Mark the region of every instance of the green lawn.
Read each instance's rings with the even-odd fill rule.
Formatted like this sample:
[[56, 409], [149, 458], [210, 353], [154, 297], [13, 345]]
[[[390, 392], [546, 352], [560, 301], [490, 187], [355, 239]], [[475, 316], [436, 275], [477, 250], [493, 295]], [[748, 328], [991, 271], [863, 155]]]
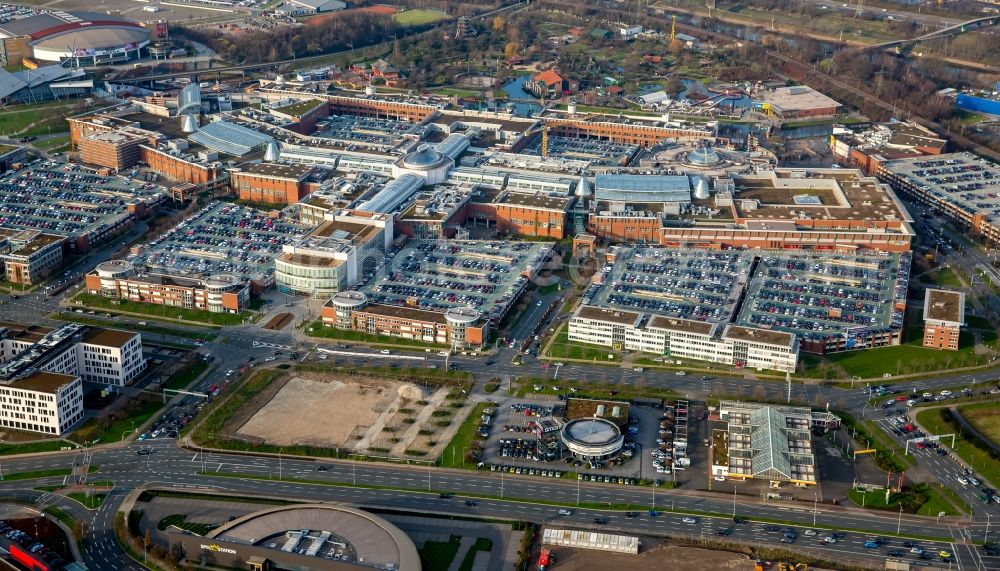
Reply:
[[163, 388], [177, 390], [186, 388], [191, 382], [205, 371], [209, 367], [206, 362], [200, 360], [188, 368], [172, 375], [163, 386]]
[[[474, 441], [479, 440], [477, 430], [484, 410], [496, 406], [491, 403], [478, 403], [457, 431], [449, 444], [444, 450], [437, 464], [444, 467], [455, 468], [474, 468], [477, 462], [465, 460], [464, 454], [471, 450]], [[454, 448], [455, 454], [451, 454]]]
[[[990, 455], [988, 450], [978, 447], [962, 436], [954, 426], [944, 416], [947, 409], [943, 408], [934, 408], [918, 412], [916, 418], [919, 424], [932, 434], [950, 434], [955, 433], [955, 453], [971, 466], [994, 487], [1000, 487], [1000, 461]], [[950, 438], [944, 438], [940, 441], [946, 445], [950, 445]]]
[[420, 9], [412, 9], [394, 14], [393, 17], [400, 26], [405, 27], [420, 26], [436, 22], [448, 18], [448, 15], [442, 12], [432, 10]]
[[[637, 386], [633, 384], [625, 384], [605, 383], [562, 378], [558, 379], [525, 377], [518, 379], [517, 384], [516, 395], [520, 398], [528, 396], [549, 395], [553, 396], [570, 392], [576, 397], [583, 398], [606, 399], [610, 397], [620, 400], [628, 400], [639, 397], [669, 399], [677, 396], [673, 390], [659, 386]], [[542, 388], [537, 391], [533, 390], [536, 385]], [[500, 389], [505, 390], [506, 386]]]
[[923, 281], [939, 287], [963, 288], [963, 285], [955, 271], [952, 268], [943, 266], [925, 274], [919, 278]]
[[257, 370], [236, 390], [227, 391], [228, 396], [217, 400], [204, 420], [196, 425], [192, 435], [199, 444], [207, 446], [217, 446], [224, 442], [217, 438], [218, 433], [222, 430], [229, 418], [251, 399], [264, 390], [273, 382], [282, 375], [283, 371], [269, 370]]
[[[902, 492], [898, 493], [889, 492], [889, 500], [887, 504], [885, 491], [862, 492], [856, 489], [849, 490], [849, 497], [856, 505], [877, 510], [898, 511], [901, 505], [903, 512], [935, 517], [943, 511], [946, 515], [960, 515], [971, 512], [969, 506], [951, 492], [949, 496], [944, 495], [944, 486], [937, 484], [931, 485], [922, 483], [914, 486], [904, 485]], [[953, 504], [952, 500], [957, 500], [957, 506]]]
[[[59, 468], [56, 469], [29, 471], [9, 473], [5, 473], [1, 476], [3, 481], [14, 481], [66, 476], [72, 474], [71, 468]], [[89, 466], [89, 474], [98, 470], [98, 466]]]
[[920, 515], [936, 516], [942, 511], [955, 511], [948, 508], [956, 508], [963, 513], [968, 514], [973, 513], [970, 505], [960, 498], [955, 491], [945, 485], [935, 482], [928, 484], [933, 492], [927, 503], [925, 503], [917, 513]]
[[[198, 339], [209, 340], [214, 338], [216, 334], [215, 331], [208, 331], [186, 330], [176, 329], [154, 325], [139, 326], [131, 324], [127, 326], [129, 330], [137, 331], [154, 335], [161, 335], [179, 337], [190, 339]], [[63, 321], [108, 327], [117, 327], [114, 321], [108, 320], [96, 319], [83, 316], [74, 312], [68, 312], [57, 315], [53, 313], [50, 317]], [[150, 342], [149, 336], [143, 341]]]
[[994, 444], [1000, 444], [1000, 415], [997, 414], [999, 405], [995, 402], [988, 402], [979, 404], [964, 406], [960, 407], [959, 411], [966, 420], [975, 427], [976, 430]]
[[10, 135], [24, 130], [29, 124], [40, 121], [48, 122], [55, 119], [63, 126], [55, 131], [65, 130], [65, 124], [63, 120], [63, 115], [68, 113], [75, 105], [60, 101], [46, 103], [11, 106], [0, 110], [0, 134]]
[[317, 99], [308, 99], [306, 100], [301, 100], [286, 106], [279, 108], [272, 108], [272, 110], [294, 117], [300, 117], [320, 106], [324, 102]]
[[52, 152], [61, 150], [65, 147], [68, 147], [70, 143], [70, 135], [68, 134], [48, 138], [42, 141], [38, 141], [34, 142], [34, 146], [47, 151]]
[[106, 423], [97, 418], [91, 418], [73, 432], [73, 438], [79, 442], [109, 443], [120, 442], [123, 434], [138, 430], [141, 425], [158, 412], [162, 408], [163, 404], [159, 396], [153, 397], [147, 397], [135, 400], [125, 409], [126, 413]]
[[87, 293], [80, 293], [73, 300], [74, 304], [81, 302], [86, 307], [111, 312], [125, 312], [146, 315], [153, 319], [175, 319], [214, 326], [233, 326], [241, 324], [245, 319], [256, 317], [255, 313], [244, 311], [237, 314], [212, 312], [151, 303], [136, 302], [105, 297]]
[[448, 542], [435, 541], [425, 541], [423, 548], [419, 549], [421, 564], [423, 571], [447, 571], [452, 561], [456, 555], [460, 545], [461, 537], [453, 534]]
[[186, 515], [182, 514], [173, 514], [162, 518], [157, 524], [157, 529], [162, 531], [167, 529], [171, 525], [194, 533], [203, 536], [217, 527], [218, 525], [190, 522], [186, 521]]
[[449, 345], [431, 343], [417, 340], [380, 335], [372, 335], [357, 331], [343, 330], [328, 326], [324, 326], [321, 321], [316, 321], [307, 328], [306, 332], [309, 336], [330, 339], [394, 346], [447, 349]]
[[47, 440], [45, 441], [22, 443], [0, 443], [0, 455], [22, 454], [42, 452], [48, 452], [57, 451], [64, 447], [75, 445], [65, 440]]
[[[571, 342], [568, 338], [568, 325], [564, 322], [555, 333], [555, 338], [547, 348], [545, 356], [553, 358], [580, 359], [601, 362], [619, 362], [622, 358], [609, 347], [601, 347], [578, 342]], [[613, 357], [608, 359], [609, 355]]]
[[847, 432], [854, 435], [859, 450], [868, 445], [875, 450], [875, 461], [877, 466], [884, 471], [901, 472], [905, 470], [907, 464], [913, 464], [914, 460], [903, 455], [903, 450], [869, 420], [859, 422], [851, 415], [842, 411], [835, 412], [841, 418]]
[[75, 526], [76, 521], [72, 516], [63, 510], [56, 506], [49, 506], [42, 510], [51, 515], [71, 529]]
[[66, 494], [69, 498], [73, 499], [89, 509], [97, 509], [102, 505], [108, 494], [103, 492], [87, 494], [84, 492], [73, 492]]
[[[974, 339], [971, 333], [963, 331], [960, 337], [960, 349], [956, 351], [942, 351], [922, 347], [922, 340], [914, 339], [900, 345], [869, 350], [834, 353], [823, 358], [804, 354], [805, 376], [816, 378], [838, 378], [837, 368], [842, 369], [847, 378], [858, 376], [862, 378], [880, 378], [884, 374], [910, 374], [985, 364], [990, 358], [985, 355], [974, 355]], [[995, 335], [985, 335], [984, 340], [992, 343]], [[824, 358], [835, 368], [827, 368], [822, 365]]]
[[446, 96], [469, 97], [476, 97], [480, 96], [482, 92], [477, 90], [448, 87], [436, 89], [433, 91], [439, 95]]

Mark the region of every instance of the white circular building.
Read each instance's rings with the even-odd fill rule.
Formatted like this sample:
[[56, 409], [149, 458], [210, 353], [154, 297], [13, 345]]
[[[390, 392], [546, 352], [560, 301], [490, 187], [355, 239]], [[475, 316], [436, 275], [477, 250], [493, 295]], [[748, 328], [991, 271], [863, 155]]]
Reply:
[[103, 279], [119, 279], [127, 276], [132, 273], [134, 268], [132, 262], [125, 260], [108, 260], [97, 265], [96, 270], [99, 277]]
[[233, 311], [232, 308], [226, 308], [224, 301], [224, 294], [232, 293], [244, 288], [244, 284], [237, 275], [229, 274], [213, 274], [204, 280], [202, 283], [206, 291], [206, 302], [208, 310], [214, 312], [220, 312]]
[[150, 30], [131, 20], [98, 12], [69, 12], [55, 10], [50, 12], [14, 20], [0, 24], [0, 39], [22, 38], [31, 53], [22, 54], [43, 62], [57, 62], [72, 60], [82, 66], [120, 62], [138, 58], [143, 50], [150, 44]]
[[451, 344], [454, 349], [458, 350], [466, 348], [466, 328], [476, 323], [480, 318], [480, 312], [476, 309], [465, 307], [454, 307], [448, 309], [445, 314], [445, 319], [450, 328], [450, 334]]
[[[100, 283], [99, 290], [102, 295], [114, 296], [118, 297], [118, 281], [126, 279], [133, 274], [134, 270], [133, 264], [126, 260], [108, 260], [97, 265], [94, 272]], [[88, 282], [88, 290], [92, 293], [97, 293], [92, 283]]]
[[352, 317], [354, 312], [363, 308], [367, 305], [368, 301], [366, 294], [356, 291], [343, 291], [337, 293], [331, 298], [330, 303], [333, 307], [335, 311], [335, 319], [334, 326], [338, 329], [343, 329], [348, 330], [352, 328]]
[[618, 455], [623, 447], [624, 443], [624, 437], [618, 426], [613, 422], [600, 418], [579, 418], [570, 421], [563, 426], [560, 435], [562, 442], [575, 457], [584, 460], [604, 460]]
[[421, 143], [411, 152], [406, 154], [397, 161], [394, 176], [398, 178], [407, 173], [416, 175], [425, 178], [425, 185], [439, 184], [447, 178], [448, 171], [455, 165], [455, 161], [450, 157], [444, 154], [428, 143]]

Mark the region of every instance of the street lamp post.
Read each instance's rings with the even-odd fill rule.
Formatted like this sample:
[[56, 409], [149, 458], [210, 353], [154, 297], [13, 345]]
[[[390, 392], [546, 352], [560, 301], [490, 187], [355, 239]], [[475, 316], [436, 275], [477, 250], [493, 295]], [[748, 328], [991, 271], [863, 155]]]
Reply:
[[814, 502], [813, 523], [813, 527], [817, 526], [816, 525], [817, 517], [817, 510], [818, 498], [816, 493], [814, 491]]
[[902, 505], [900, 505], [899, 509], [899, 513], [897, 525], [897, 535], [899, 535], [901, 530], [901, 517], [903, 512], [902, 511]]
[[282, 456], [283, 448], [279, 448], [278, 456], [279, 462], [279, 481], [283, 480], [282, 479]]
[[736, 516], [737, 493], [737, 487], [735, 481], [734, 483], [733, 500], [733, 504], [732, 517], [735, 518]]

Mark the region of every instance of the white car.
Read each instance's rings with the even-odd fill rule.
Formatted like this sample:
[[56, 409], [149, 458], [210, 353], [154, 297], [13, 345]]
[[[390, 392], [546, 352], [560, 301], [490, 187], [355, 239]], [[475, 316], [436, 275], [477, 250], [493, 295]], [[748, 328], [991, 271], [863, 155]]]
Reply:
[[686, 524], [696, 524], [698, 520], [696, 519], [698, 518], [690, 517], [684, 517], [683, 519], [682, 517], [682, 522]]
[[566, 509], [561, 509], [558, 511], [558, 515], [563, 516], [569, 516], [573, 514], [572, 510]]
[[968, 485], [970, 481], [963, 476], [958, 476], [957, 479], [960, 483], [964, 485]]
[[265, 362], [273, 362], [277, 360], [277, 358], [273, 356], [270, 356], [265, 359]]
[[674, 374], [677, 376], [685, 376], [688, 374], [684, 371], [678, 371]]
[[948, 396], [952, 395], [952, 392], [949, 390], [943, 390], [938, 393], [942, 396]]
[[714, 480], [720, 482], [724, 482], [726, 481], [726, 477], [721, 475], [719, 475], [714, 477]]
[[816, 531], [811, 529], [807, 529], [803, 531], [803, 535], [808, 536], [813, 536], [818, 535]]
[[392, 353], [388, 350], [381, 350], [380, 353], [382, 355], [389, 355]]
[[439, 351], [437, 356], [446, 357], [449, 355], [449, 352], [445, 351]]

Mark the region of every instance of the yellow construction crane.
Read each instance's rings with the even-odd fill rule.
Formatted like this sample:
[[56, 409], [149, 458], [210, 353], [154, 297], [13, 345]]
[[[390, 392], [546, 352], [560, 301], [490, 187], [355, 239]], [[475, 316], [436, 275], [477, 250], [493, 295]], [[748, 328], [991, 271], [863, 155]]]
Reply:
[[676, 26], [677, 16], [673, 14], [672, 19], [672, 24], [670, 36], [670, 41], [673, 42], [673, 41], [676, 37]]

